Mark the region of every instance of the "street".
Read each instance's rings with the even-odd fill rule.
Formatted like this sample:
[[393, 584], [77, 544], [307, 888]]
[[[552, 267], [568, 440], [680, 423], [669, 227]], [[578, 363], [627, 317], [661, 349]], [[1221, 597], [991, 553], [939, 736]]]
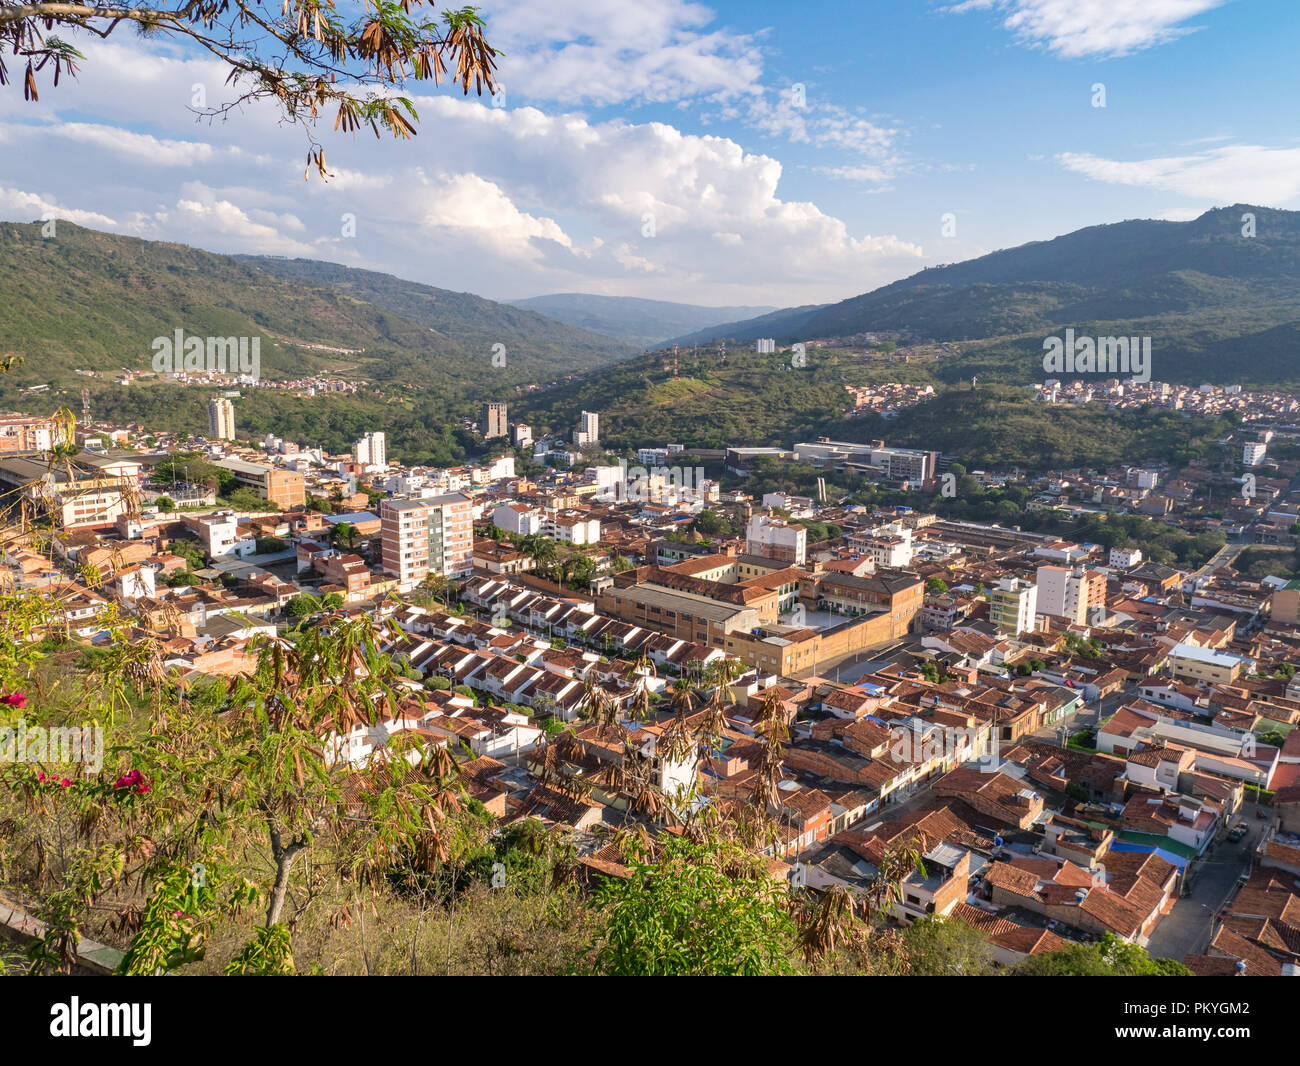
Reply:
[[1225, 837], [1229, 826], [1222, 828], [1215, 842], [1202, 858], [1194, 861], [1191, 874], [1192, 895], [1181, 897], [1152, 934], [1147, 949], [1151, 957], [1166, 957], [1180, 962], [1185, 955], [1203, 951], [1210, 938], [1214, 919], [1232, 893], [1238, 877], [1249, 872], [1251, 855], [1268, 822], [1256, 819], [1256, 804], [1245, 803], [1233, 822], [1242, 821], [1249, 827], [1248, 835], [1238, 843], [1230, 843]]

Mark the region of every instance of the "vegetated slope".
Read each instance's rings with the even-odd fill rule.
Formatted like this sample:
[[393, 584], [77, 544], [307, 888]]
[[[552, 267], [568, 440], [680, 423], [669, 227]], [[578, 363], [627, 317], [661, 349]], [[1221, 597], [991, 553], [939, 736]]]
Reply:
[[476, 295], [441, 289], [382, 273], [314, 260], [242, 256], [236, 258], [272, 275], [303, 283], [320, 285], [404, 317], [427, 328], [438, 343], [454, 346], [468, 357], [490, 367], [495, 344], [505, 346], [506, 367], [516, 376], [537, 384], [632, 356], [634, 345], [521, 306], [491, 301]]
[[689, 331], [703, 330], [723, 323], [752, 318], [772, 312], [776, 308], [746, 306], [712, 307], [629, 297], [614, 297], [594, 294], [564, 293], [507, 301], [511, 306], [534, 311], [561, 322], [611, 336], [627, 343], [646, 348], [655, 347], [667, 338]]
[[[1048, 241], [1036, 242], [951, 265], [931, 268], [863, 295], [817, 309], [796, 308], [718, 328], [715, 332], [740, 341], [769, 335], [790, 342], [879, 331], [903, 331], [920, 340], [963, 342], [962, 356], [946, 376], [953, 381], [977, 373], [1016, 384], [1042, 378], [1042, 339], [1072, 326], [1078, 334], [1148, 336], [1152, 341], [1154, 378], [1191, 383], [1210, 381], [1289, 385], [1300, 382], [1293, 341], [1300, 314], [1300, 213], [1238, 205], [1209, 211], [1188, 222], [1137, 220], [1086, 228]], [[1243, 235], [1247, 215], [1254, 216], [1254, 236]], [[684, 338], [686, 342], [707, 342], [706, 331]]]
[[[24, 357], [2, 386], [84, 383], [73, 371], [80, 369], [111, 376], [123, 369], [148, 370], [152, 362], [152, 339], [183, 329], [188, 335], [261, 337], [261, 373], [268, 377], [297, 377], [316, 372], [341, 372], [365, 380], [459, 391], [483, 382], [488, 367], [502, 383], [547, 381], [625, 357], [632, 351], [611, 339], [581, 331], [530, 312], [370, 272], [307, 261], [218, 255], [186, 246], [98, 232], [60, 221], [54, 236], [43, 238], [40, 224], [0, 223], [0, 352]], [[506, 366], [492, 366], [493, 344], [506, 345]]]

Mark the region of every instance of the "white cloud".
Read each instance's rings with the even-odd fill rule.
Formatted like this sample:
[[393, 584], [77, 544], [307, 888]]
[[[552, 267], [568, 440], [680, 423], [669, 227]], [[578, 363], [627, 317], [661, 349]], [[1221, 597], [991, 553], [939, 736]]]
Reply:
[[1248, 203], [1277, 206], [1290, 201], [1300, 194], [1300, 148], [1276, 148], [1238, 144], [1193, 155], [1152, 158], [1143, 160], [1115, 160], [1084, 153], [1061, 153], [1055, 158], [1067, 169], [1105, 183], [1151, 188], [1214, 203]]
[[506, 54], [499, 62], [499, 76], [508, 98], [515, 92], [538, 101], [555, 101], [568, 106], [602, 106], [631, 102], [675, 102], [702, 95], [731, 97], [755, 91], [762, 69], [762, 54], [755, 35], [707, 28], [715, 17], [713, 10], [688, 0], [640, 0], [636, 3], [619, 3], [608, 0], [491, 0], [483, 5], [488, 25], [488, 39]]
[[[408, 142], [326, 135], [327, 162], [334, 181], [303, 180], [305, 142], [266, 105], [250, 105], [227, 122], [203, 123], [199, 140], [188, 104], [194, 82], [214, 83], [213, 64], [101, 44], [80, 77], [23, 111], [11, 94], [0, 94], [0, 137], [4, 138], [5, 182], [95, 216], [118, 219], [118, 231], [213, 249], [325, 258], [497, 298], [549, 291], [593, 291], [699, 302], [797, 304], [850, 296], [919, 268], [922, 248], [887, 234], [861, 234], [810, 202], [781, 197], [782, 162], [725, 137], [687, 132], [665, 122], [599, 121], [581, 114], [554, 114], [532, 107], [499, 108], [444, 91], [415, 99], [422, 118], [419, 136]], [[893, 129], [830, 107], [811, 111], [791, 133], [854, 153], [860, 181], [892, 173]], [[697, 5], [657, 3], [653, 12], [695, 10]], [[77, 168], [67, 167], [70, 138], [83, 158]], [[643, 235], [644, 215], [654, 215], [654, 237]], [[355, 232], [340, 224], [343, 215], [355, 217]]]
[[1119, 0], [969, 0], [947, 8], [949, 12], [996, 11], [1004, 15], [1002, 23], [1022, 43], [1042, 47], [1065, 58], [1123, 56], [1163, 44], [1200, 28], [1182, 25], [1187, 20], [1223, 5], [1228, 0], [1141, 0], [1134, 2]]
[[95, 228], [116, 228], [118, 224], [113, 218], [94, 212], [80, 210], [63, 206], [41, 195], [17, 189], [0, 186], [0, 211], [22, 221], [31, 221], [48, 216], [69, 221], [79, 225]]
[[572, 240], [553, 219], [535, 217], [519, 210], [499, 186], [474, 174], [459, 174], [437, 179], [426, 185], [430, 205], [419, 222], [434, 233], [468, 235], [491, 246], [500, 254], [535, 259], [541, 254], [533, 242], [538, 239], [552, 241], [566, 248], [572, 248]]

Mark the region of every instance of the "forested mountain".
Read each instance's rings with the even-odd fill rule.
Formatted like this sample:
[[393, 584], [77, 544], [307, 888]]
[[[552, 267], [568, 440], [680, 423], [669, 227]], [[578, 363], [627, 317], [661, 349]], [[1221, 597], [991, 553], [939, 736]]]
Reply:
[[741, 342], [768, 335], [786, 343], [880, 331], [901, 331], [919, 341], [956, 342], [974, 358], [955, 372], [961, 378], [976, 372], [1013, 383], [1023, 382], [1041, 354], [1043, 338], [1071, 326], [1080, 334], [1151, 336], [1155, 378], [1180, 382], [1220, 381], [1230, 365], [1232, 381], [1245, 384], [1293, 384], [1300, 380], [1294, 357], [1296, 327], [1300, 320], [1300, 213], [1239, 205], [1209, 211], [1188, 222], [1137, 220], [1085, 228], [1051, 240], [1031, 243], [948, 266], [930, 268], [879, 289], [822, 308], [795, 308], [678, 337], [680, 343], [706, 343], [721, 335]]
[[547, 295], [505, 302], [515, 307], [531, 310], [561, 322], [612, 336], [628, 343], [643, 347], [655, 347], [669, 337], [688, 331], [701, 330], [724, 323], [771, 313], [776, 308], [744, 306], [711, 307], [628, 297], [613, 297], [593, 294], [569, 293]]

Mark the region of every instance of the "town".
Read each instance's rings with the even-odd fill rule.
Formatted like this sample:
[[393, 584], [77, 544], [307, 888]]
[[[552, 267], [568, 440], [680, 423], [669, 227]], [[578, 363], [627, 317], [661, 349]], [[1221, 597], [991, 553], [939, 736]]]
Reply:
[[[454, 753], [468, 792], [505, 825], [531, 819], [565, 832], [592, 881], [630, 874], [609, 834], [630, 819], [660, 831], [690, 810], [755, 811], [777, 828], [760, 850], [774, 879], [824, 892], [868, 893], [892, 847], [914, 845], [923, 865], [903, 875], [887, 919], [901, 928], [929, 918], [960, 920], [978, 930], [1002, 967], [1109, 935], [1204, 975], [1290, 975], [1300, 966], [1300, 731], [1300, 580], [1237, 567], [1241, 558], [1293, 546], [1300, 517], [1300, 470], [1289, 396], [1254, 400], [1223, 459], [1029, 475], [1013, 471], [964, 471], [938, 452], [827, 440], [710, 451], [650, 442], [626, 458], [601, 451], [601, 415], [584, 411], [570, 435], [539, 434], [495, 401], [481, 411], [482, 461], [440, 470], [392, 462], [382, 428], [365, 434], [347, 455], [277, 438], [238, 442], [237, 399], [221, 393], [208, 402], [208, 425], [189, 435], [59, 416], [0, 416], [0, 482], [7, 505], [2, 577], [7, 588], [57, 603], [69, 633], [92, 648], [108, 639], [102, 616], [112, 607], [164, 642], [164, 667], [180, 678], [233, 677], [254, 668], [258, 645], [310, 620], [372, 619], [402, 677], [398, 712], [320, 738], [335, 769], [366, 775], [404, 732]], [[1135, 545], [1105, 545], [939, 514], [969, 483], [1029, 489], [1028, 513], [1140, 515], [1211, 541], [1199, 566], [1154, 561]], [[933, 501], [936, 507], [878, 506], [743, 488], [757, 460], [795, 463]], [[1241, 390], [1205, 387], [1187, 394], [1206, 405], [1239, 403]]]

